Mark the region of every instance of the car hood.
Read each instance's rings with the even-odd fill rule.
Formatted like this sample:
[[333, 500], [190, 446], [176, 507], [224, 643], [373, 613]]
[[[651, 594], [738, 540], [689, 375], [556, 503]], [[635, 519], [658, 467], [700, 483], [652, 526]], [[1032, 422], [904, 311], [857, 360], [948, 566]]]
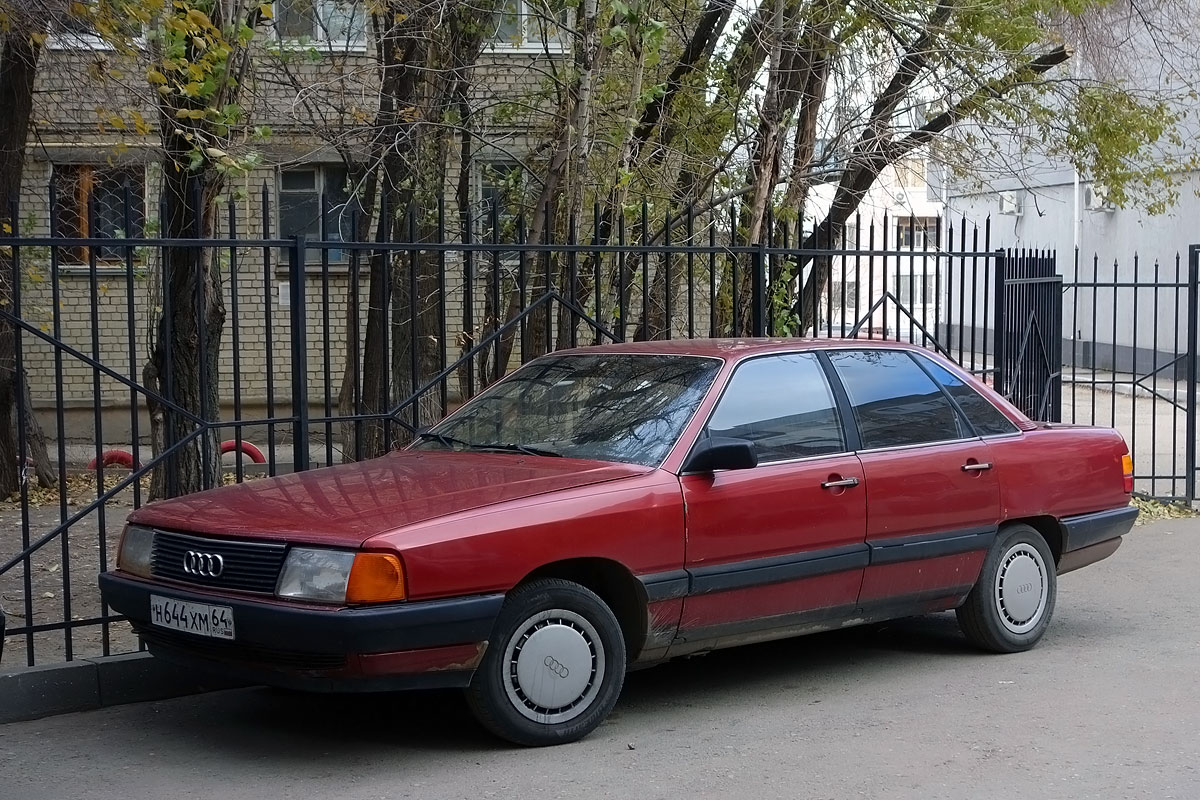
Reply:
[[510, 454], [424, 451], [394, 453], [370, 460], [246, 482], [147, 505], [130, 515], [129, 523], [222, 536], [276, 539], [343, 546], [358, 546], [372, 537], [437, 517], [551, 492], [629, 477], [653, 471], [651, 467], [598, 461]]

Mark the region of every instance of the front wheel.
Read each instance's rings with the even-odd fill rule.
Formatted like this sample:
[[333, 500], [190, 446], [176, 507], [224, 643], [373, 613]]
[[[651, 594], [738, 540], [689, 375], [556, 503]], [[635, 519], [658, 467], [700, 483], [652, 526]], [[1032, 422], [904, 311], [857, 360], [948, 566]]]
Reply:
[[1002, 529], [986, 558], [979, 578], [964, 604], [956, 610], [959, 624], [967, 639], [978, 647], [998, 653], [1020, 652], [1032, 648], [1042, 637], [1049, 623], [1056, 601], [1057, 579], [1053, 557], [1044, 539], [1038, 531], [1027, 525], [1014, 525]]
[[505, 601], [486, 652], [467, 691], [468, 704], [481, 724], [497, 736], [525, 746], [543, 746], [577, 741], [600, 725], [615, 705], [623, 684], [626, 667], [626, 648], [619, 624], [609, 607], [595, 594], [579, 584], [557, 579], [542, 579], [519, 588]]

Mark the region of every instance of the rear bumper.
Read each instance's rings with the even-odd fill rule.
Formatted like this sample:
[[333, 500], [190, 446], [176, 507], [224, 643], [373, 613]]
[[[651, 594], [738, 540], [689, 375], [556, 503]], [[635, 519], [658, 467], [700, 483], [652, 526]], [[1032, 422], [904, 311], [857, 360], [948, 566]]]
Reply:
[[1058, 573], [1062, 574], [1099, 561], [1109, 556], [1119, 547], [1122, 537], [1131, 530], [1139, 513], [1135, 506], [1121, 508], [1061, 519], [1063, 533], [1063, 550], [1058, 567]]
[[1069, 552], [1086, 548], [1124, 535], [1132, 529], [1139, 512], [1135, 505], [1067, 518], [1063, 518], [1061, 522], [1064, 532], [1063, 553]]
[[[362, 608], [320, 608], [273, 600], [197, 592], [170, 585], [154, 583], [114, 572], [100, 575], [101, 594], [108, 605], [129, 619], [152, 653], [168, 660], [247, 681], [314, 691], [375, 691], [467, 685], [482, 656], [504, 595], [486, 595]], [[232, 609], [236, 639], [228, 641], [157, 627], [150, 623], [150, 594], [191, 602], [221, 605]]]

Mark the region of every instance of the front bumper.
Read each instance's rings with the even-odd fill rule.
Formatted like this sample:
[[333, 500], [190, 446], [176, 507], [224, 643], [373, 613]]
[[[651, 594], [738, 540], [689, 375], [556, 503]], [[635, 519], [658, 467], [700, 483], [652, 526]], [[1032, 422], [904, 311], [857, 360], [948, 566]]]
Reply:
[[[155, 583], [119, 573], [100, 574], [100, 590], [106, 604], [129, 619], [152, 653], [165, 659], [247, 681], [314, 691], [377, 691], [401, 689], [466, 686], [480, 660], [504, 598], [499, 594], [342, 609], [311, 607], [274, 599], [198, 592], [170, 584]], [[233, 610], [236, 639], [228, 641], [153, 626], [150, 621], [150, 594], [191, 602], [228, 606]]]

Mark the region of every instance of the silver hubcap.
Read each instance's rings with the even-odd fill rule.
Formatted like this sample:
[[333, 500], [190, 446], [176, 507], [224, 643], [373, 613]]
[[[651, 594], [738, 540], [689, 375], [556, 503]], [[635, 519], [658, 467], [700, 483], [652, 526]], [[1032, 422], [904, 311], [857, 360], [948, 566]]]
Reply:
[[1045, 611], [1048, 593], [1048, 578], [1045, 562], [1036, 548], [1026, 543], [1019, 543], [1010, 548], [1001, 560], [996, 576], [994, 589], [996, 602], [1002, 624], [1013, 633], [1026, 633], [1037, 625]]
[[507, 644], [504, 662], [506, 666], [505, 688], [510, 701], [523, 716], [538, 723], [553, 724], [569, 721], [587, 710], [599, 692], [605, 670], [605, 655], [599, 636], [591, 623], [577, 613], [562, 609], [551, 609], [532, 616], [521, 625]]

